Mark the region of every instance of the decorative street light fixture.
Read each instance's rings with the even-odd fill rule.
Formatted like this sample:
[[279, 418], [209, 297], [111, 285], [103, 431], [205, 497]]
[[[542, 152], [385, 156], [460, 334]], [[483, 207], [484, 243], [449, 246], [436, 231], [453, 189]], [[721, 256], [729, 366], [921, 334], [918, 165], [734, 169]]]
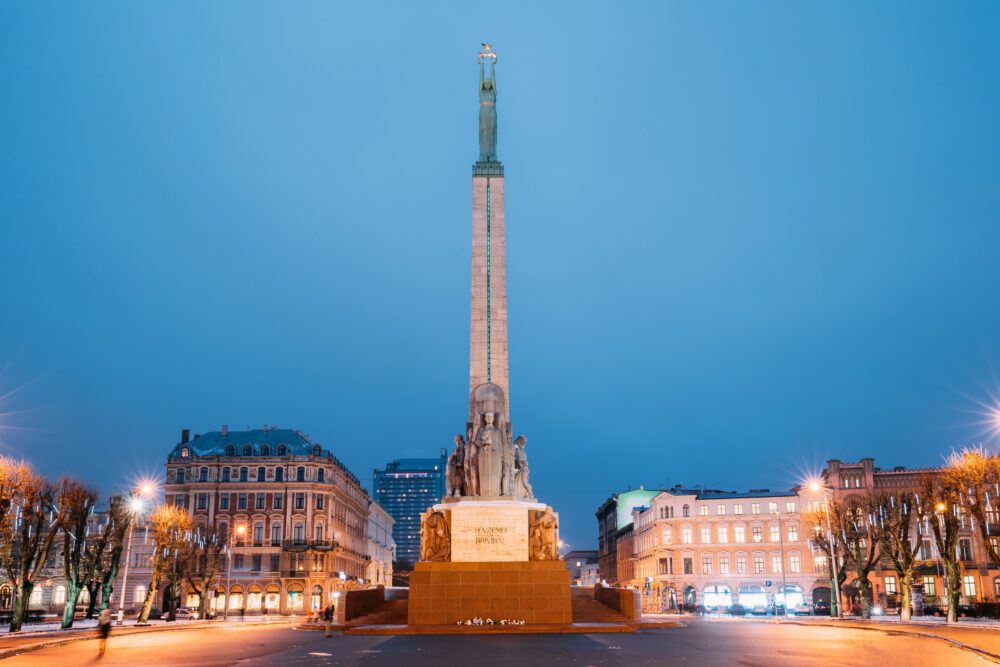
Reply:
[[231, 592], [231, 578], [233, 551], [235, 536], [238, 535], [241, 537], [246, 534], [247, 530], [245, 523], [235, 526], [229, 537], [228, 553], [227, 584], [226, 599], [225, 603], [223, 620], [227, 620], [232, 595]]
[[133, 489], [128, 500], [128, 510], [130, 515], [128, 532], [126, 544], [125, 563], [123, 574], [119, 608], [118, 612], [117, 625], [123, 625], [126, 590], [130, 561], [130, 555], [134, 526], [137, 517], [145, 511], [145, 503], [143, 498], [154, 495], [157, 487], [150, 481], [141, 482], [139, 486]]

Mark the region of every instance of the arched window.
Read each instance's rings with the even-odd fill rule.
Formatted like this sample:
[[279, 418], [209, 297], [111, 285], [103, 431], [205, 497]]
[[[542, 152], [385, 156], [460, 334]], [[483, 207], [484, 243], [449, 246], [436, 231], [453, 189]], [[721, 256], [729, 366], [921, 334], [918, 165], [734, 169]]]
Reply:
[[182, 458], [186, 458], [189, 457], [190, 452], [188, 448], [184, 447], [183, 449], [182, 447], [180, 454]]
[[252, 456], [253, 452], [252, 446], [246, 444], [243, 448], [242, 452], [243, 456]]
[[316, 456], [320, 456], [321, 454], [321, 448], [318, 444], [313, 447], [313, 455]]
[[317, 479], [320, 483], [325, 481], [325, 471], [323, 468], [319, 468], [317, 472]]
[[275, 470], [275, 481], [278, 482], [284, 481], [284, 468], [278, 466]]
[[199, 474], [199, 481], [204, 482], [208, 481], [208, 467], [201, 467]]
[[995, 597], [1000, 598], [1000, 577], [995, 577], [993, 581], [994, 589], [994, 593]]
[[294, 525], [293, 538], [296, 543], [302, 543], [304, 540], [304, 525], [300, 522], [296, 522]]
[[265, 467], [261, 466], [257, 468], [257, 481], [261, 482], [265, 481], [266, 475], [266, 471]]
[[228, 538], [228, 523], [223, 522], [218, 525], [218, 531], [220, 539], [224, 540]]
[[296, 481], [301, 482], [305, 481], [305, 467], [297, 467], [297, 472]]
[[254, 546], [262, 546], [264, 537], [264, 525], [261, 521], [254, 524], [253, 534]]
[[225, 455], [228, 456], [235, 456], [235, 447], [232, 445], [228, 445], [225, 450]]
[[260, 455], [263, 456], [269, 456], [271, 452], [270, 451], [270, 447], [267, 445], [262, 445], [260, 448]]
[[278, 446], [277, 453], [278, 456], [286, 456], [287, 454], [287, 446], [283, 444]]
[[64, 585], [60, 585], [55, 587], [53, 594], [52, 603], [55, 604], [66, 604], [66, 589]]
[[272, 523], [271, 530], [271, 544], [276, 545], [280, 544], [281, 540], [281, 523]]
[[315, 540], [320, 543], [324, 538], [324, 526], [321, 524], [317, 524], [315, 527]]
[[689, 505], [686, 504], [682, 506], [682, 517], [686, 518], [690, 516], [690, 509]]
[[133, 597], [133, 603], [140, 604], [144, 602], [146, 598], [146, 587], [142, 585], [135, 586]]

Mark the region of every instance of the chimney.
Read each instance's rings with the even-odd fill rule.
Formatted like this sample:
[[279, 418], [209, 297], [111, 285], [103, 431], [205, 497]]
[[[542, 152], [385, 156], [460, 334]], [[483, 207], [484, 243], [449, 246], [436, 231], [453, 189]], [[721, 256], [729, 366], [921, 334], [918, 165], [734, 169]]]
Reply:
[[228, 437], [228, 425], [224, 424], [221, 427], [221, 435], [224, 437]]
[[263, 428], [262, 430], [266, 432], [268, 431], [268, 424], [264, 423], [266, 424], [263, 424]]
[[190, 429], [182, 429], [181, 436], [181, 444], [188, 443], [190, 438]]

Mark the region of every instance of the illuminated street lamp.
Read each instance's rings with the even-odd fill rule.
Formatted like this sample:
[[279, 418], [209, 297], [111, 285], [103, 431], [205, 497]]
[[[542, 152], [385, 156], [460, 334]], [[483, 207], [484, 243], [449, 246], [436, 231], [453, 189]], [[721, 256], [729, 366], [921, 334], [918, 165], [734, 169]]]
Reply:
[[246, 534], [247, 530], [245, 523], [235, 526], [229, 537], [229, 544], [228, 546], [229, 554], [227, 573], [227, 583], [226, 600], [224, 610], [224, 620], [228, 620], [228, 614], [231, 598], [231, 578], [233, 551], [235, 536], [238, 535], [241, 537]]
[[123, 625], [126, 587], [130, 561], [130, 555], [133, 532], [136, 518], [144, 512], [145, 508], [144, 498], [154, 495], [156, 491], [156, 485], [149, 481], [144, 481], [132, 491], [128, 500], [128, 510], [130, 515], [128, 535], [126, 544], [125, 565], [123, 574], [117, 625]]

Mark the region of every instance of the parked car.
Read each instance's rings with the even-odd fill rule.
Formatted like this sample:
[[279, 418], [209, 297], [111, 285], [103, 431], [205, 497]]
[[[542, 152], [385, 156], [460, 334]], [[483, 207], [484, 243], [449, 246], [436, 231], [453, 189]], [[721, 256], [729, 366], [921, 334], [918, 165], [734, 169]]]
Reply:
[[178, 608], [175, 613], [176, 620], [196, 620], [198, 616], [197, 612], [186, 608]]
[[762, 604], [757, 605], [753, 606], [751, 610], [751, 614], [756, 615], [768, 615], [768, 607]]
[[744, 616], [747, 612], [746, 608], [742, 605], [738, 603], [735, 603], [729, 607], [729, 613], [734, 616]]
[[811, 615], [813, 612], [813, 607], [807, 603], [804, 602], [797, 605], [793, 608], [793, 614], [797, 616], [802, 615]]
[[828, 616], [831, 614], [831, 610], [830, 603], [826, 601], [821, 600], [813, 603], [813, 614], [819, 616], [823, 615]]

